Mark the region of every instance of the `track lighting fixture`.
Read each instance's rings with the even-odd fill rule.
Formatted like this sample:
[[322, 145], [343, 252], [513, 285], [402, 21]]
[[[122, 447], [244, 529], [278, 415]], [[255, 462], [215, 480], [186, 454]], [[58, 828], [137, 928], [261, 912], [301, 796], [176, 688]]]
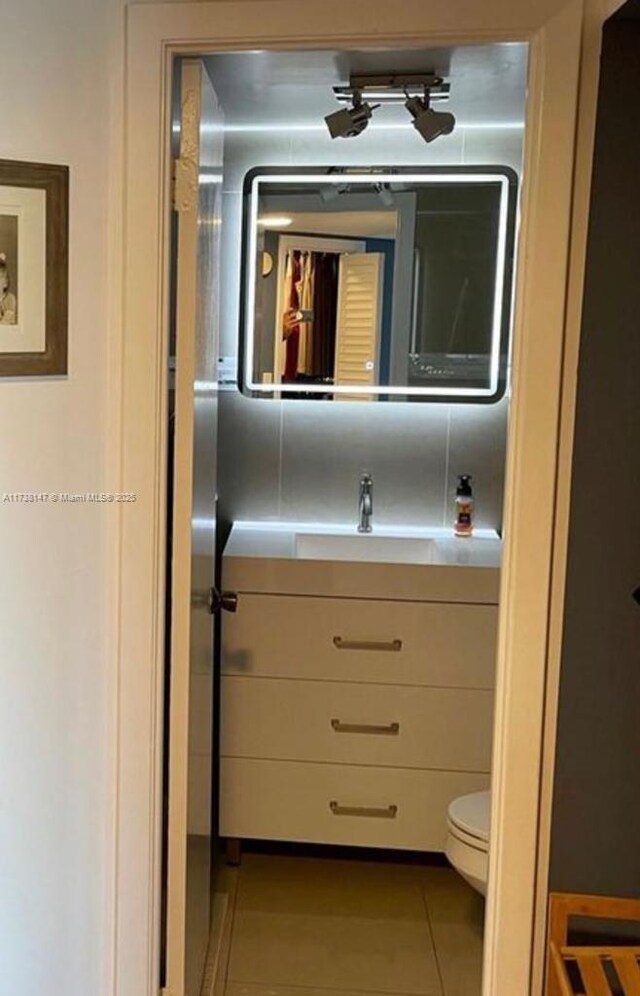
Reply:
[[430, 143], [440, 136], [450, 134], [455, 128], [455, 118], [451, 113], [434, 111], [430, 106], [430, 90], [425, 86], [424, 96], [407, 96], [405, 106], [413, 118], [413, 125], [425, 142]]
[[[333, 91], [337, 99], [345, 104], [351, 104], [326, 116], [325, 121], [332, 138], [345, 137], [354, 137], [362, 133], [368, 125], [374, 111], [381, 106], [403, 102], [413, 118], [413, 126], [427, 143], [431, 142], [441, 135], [450, 134], [456, 125], [453, 114], [432, 110], [431, 103], [435, 101], [445, 101], [449, 98], [450, 84], [433, 72], [420, 73], [396, 73], [369, 75], [351, 75], [348, 85], [334, 86]], [[379, 193], [384, 203], [389, 192]], [[371, 105], [371, 100], [380, 101]]]
[[381, 105], [371, 105], [363, 101], [361, 91], [355, 90], [352, 96], [352, 107], [338, 110], [326, 116], [325, 121], [332, 139], [340, 137], [350, 138], [355, 137], [363, 132], [367, 126], [374, 110]]

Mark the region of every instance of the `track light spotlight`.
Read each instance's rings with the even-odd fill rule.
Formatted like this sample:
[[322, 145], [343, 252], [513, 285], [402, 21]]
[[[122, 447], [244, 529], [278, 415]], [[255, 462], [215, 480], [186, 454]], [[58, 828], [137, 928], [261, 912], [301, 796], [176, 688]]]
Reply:
[[352, 98], [352, 107], [340, 109], [326, 116], [325, 120], [332, 139], [340, 137], [355, 137], [363, 132], [368, 124], [373, 112], [380, 105], [371, 105], [363, 101], [361, 92], [355, 91]]
[[319, 193], [320, 197], [324, 203], [330, 203], [334, 201], [342, 194], [348, 191], [348, 184], [328, 184], [320, 188]]
[[455, 124], [455, 117], [449, 112], [437, 112], [431, 109], [429, 92], [427, 88], [423, 98], [416, 96], [408, 97], [405, 102], [405, 106], [413, 118], [413, 125], [425, 142], [429, 143], [442, 135], [450, 134], [454, 130]]
[[375, 190], [384, 206], [391, 207], [395, 205], [395, 199], [389, 183], [375, 183]]

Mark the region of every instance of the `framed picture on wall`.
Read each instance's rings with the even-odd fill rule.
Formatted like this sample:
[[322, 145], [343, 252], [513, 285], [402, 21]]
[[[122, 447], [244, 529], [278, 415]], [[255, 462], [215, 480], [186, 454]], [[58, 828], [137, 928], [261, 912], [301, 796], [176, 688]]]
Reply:
[[67, 373], [68, 268], [68, 204], [69, 170], [64, 166], [0, 160], [0, 377], [63, 375]]

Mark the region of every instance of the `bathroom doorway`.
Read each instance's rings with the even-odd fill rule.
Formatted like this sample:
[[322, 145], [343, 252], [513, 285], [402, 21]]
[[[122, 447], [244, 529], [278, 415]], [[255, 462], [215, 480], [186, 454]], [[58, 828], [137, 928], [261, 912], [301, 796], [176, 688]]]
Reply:
[[[222, 875], [236, 884], [228, 956], [220, 971], [230, 994], [239, 984], [480, 996], [497, 622], [500, 548], [510, 385], [499, 399], [468, 401], [463, 391], [483, 382], [478, 369], [461, 370], [462, 356], [477, 367], [493, 331], [496, 268], [483, 274], [481, 266], [494, 263], [499, 227], [482, 203], [493, 168], [496, 192], [505, 180], [515, 218], [523, 162], [527, 44], [409, 50], [220, 53], [205, 60], [225, 114], [221, 367], [226, 373], [220, 396], [220, 585], [238, 592], [238, 614], [221, 620], [219, 831], [243, 852], [237, 872]], [[356, 373], [338, 395], [345, 368], [351, 373], [358, 357], [340, 357], [347, 335], [339, 301], [334, 307], [338, 327], [332, 363], [316, 366], [313, 354], [291, 371], [290, 338], [277, 333], [289, 302], [285, 267], [296, 264], [296, 250], [314, 271], [316, 293], [308, 295], [314, 317], [328, 301], [325, 260], [338, 254], [335, 299], [353, 278], [345, 262], [380, 260], [375, 283], [380, 302], [379, 349], [368, 343], [372, 378], [355, 394]], [[403, 87], [381, 86], [367, 101], [376, 107], [366, 128], [357, 136], [332, 138], [324, 118], [351, 105], [337, 99], [333, 88], [386, 75], [438, 79], [429, 94], [435, 114], [455, 116], [454, 130], [427, 142], [412, 122]], [[407, 564], [388, 563], [383, 543], [448, 543], [453, 535], [460, 475], [474, 478], [474, 536], [454, 539], [454, 560], [479, 558], [482, 589], [420, 590], [429, 564], [415, 565], [407, 548], [397, 554]], [[258, 250], [274, 269], [256, 278], [254, 334], [255, 382], [279, 385], [272, 395], [248, 389], [249, 373], [240, 369], [251, 345], [243, 334], [246, 256], [237, 234], [246, 213], [248, 174], [266, 172], [264, 199], [258, 204]], [[269, 584], [235, 571], [235, 544], [242, 542], [244, 555], [295, 532], [299, 571], [309, 564], [315, 583], [282, 577]], [[385, 577], [375, 589], [342, 581], [341, 569], [358, 569], [340, 549], [320, 549], [304, 562], [302, 545], [318, 544], [317, 531], [337, 527], [361, 537], [370, 577]], [[453, 845], [448, 844], [448, 810], [454, 801], [471, 796], [477, 810]], [[330, 336], [325, 315], [307, 323], [308, 353]], [[361, 521], [358, 486], [364, 474], [371, 480], [372, 510], [368, 524]], [[381, 649], [336, 649], [333, 640], [380, 641]], [[469, 878], [475, 875], [476, 889], [444, 857], [447, 846]], [[331, 585], [322, 584], [318, 574], [333, 555]], [[301, 180], [277, 185], [278, 167]], [[422, 646], [411, 647], [412, 626], [423, 632]], [[324, 173], [327, 179], [309, 183], [304, 171]], [[515, 223], [508, 255], [510, 274], [515, 253]], [[358, 187], [353, 180], [371, 170], [371, 183]], [[510, 339], [511, 311], [502, 316]], [[434, 376], [448, 362], [460, 367]], [[448, 395], [410, 394], [412, 388]], [[373, 382], [386, 391], [368, 393]]]
[[[555, 456], [555, 437], [552, 432], [547, 436], [537, 437], [535, 448], [532, 444], [540, 421], [548, 428], [554, 421], [549, 409], [558, 402], [556, 395], [549, 391], [549, 371], [558, 373], [561, 350], [560, 339], [554, 343], [545, 338], [545, 330], [557, 330], [561, 324], [564, 287], [562, 280], [554, 276], [558, 271], [558, 258], [566, 252], [568, 221], [558, 210], [570, 182], [572, 147], [570, 140], [558, 142], [558, 134], [555, 130], [552, 156], [546, 123], [549, 112], [571, 127], [573, 106], [570, 95], [575, 95], [579, 20], [574, 9], [567, 10], [551, 25], [540, 26], [534, 31], [528, 22], [505, 32], [513, 38], [514, 44], [522, 44], [516, 39], [531, 38], [535, 40], [535, 73], [532, 91], [534, 98], [533, 109], [527, 112], [536, 124], [532, 132], [528, 133], [528, 168], [524, 172], [524, 183], [530, 200], [532, 187], [536, 190], [536, 227], [528, 233], [527, 271], [529, 288], [544, 284], [546, 291], [546, 310], [544, 316], [536, 313], [534, 307], [529, 317], [526, 363], [521, 368], [515, 402], [520, 414], [518, 422], [518, 437], [519, 452], [528, 454], [523, 464], [511, 462], [508, 519], [514, 529], [513, 540], [508, 540], [509, 554], [507, 568], [510, 585], [503, 584], [503, 614], [508, 604], [509, 626], [503, 626], [500, 643], [498, 687], [501, 691], [497, 703], [499, 720], [495, 724], [500, 737], [493, 748], [499, 773], [498, 792], [493, 805], [501, 820], [512, 821], [517, 812], [531, 815], [531, 820], [522, 824], [524, 831], [517, 840], [509, 839], [509, 847], [505, 849], [505, 837], [498, 835], [495, 866], [504, 872], [505, 862], [514, 869], [522, 858], [522, 865], [531, 864], [531, 843], [536, 836], [537, 790], [533, 764], [525, 777], [519, 772], [516, 786], [508, 762], [504, 738], [507, 731], [512, 738], [511, 747], [524, 739], [525, 755], [530, 747], [531, 761], [539, 748], [540, 731], [541, 689], [544, 683], [543, 669], [529, 666], [539, 664], [546, 638], [546, 610], [541, 609], [547, 598], [532, 602], [533, 593], [540, 595], [547, 590], [548, 578], [542, 561], [548, 564], [552, 517], [552, 503], [548, 501]], [[505, 973], [510, 962], [514, 971], [507, 977], [519, 979], [522, 973], [527, 973], [529, 956], [522, 946], [524, 932], [520, 930], [530, 914], [528, 899], [523, 905], [521, 896], [517, 897], [512, 917], [508, 915], [513, 898], [502, 875], [495, 875], [491, 888], [500, 899], [500, 906], [492, 906], [489, 926], [490, 956], [489, 978], [496, 981]], [[191, 39], [187, 45], [193, 56], [217, 49], [215, 44], [204, 47], [201, 39], [212, 36], [195, 23], [200, 16], [215, 16], [215, 5], [202, 4], [197, 12], [186, 8], [187, 21], [182, 20], [171, 29], [163, 22], [162, 32], [170, 30], [168, 35], [159, 35], [149, 13], [141, 10], [132, 12], [132, 30], [129, 35], [131, 50], [141, 53], [149, 43], [156, 44], [159, 37], [178, 37]], [[138, 291], [143, 284], [149, 292], [157, 275], [150, 281], [140, 273], [140, 281], [136, 277], [137, 256], [135, 249], [128, 258], [127, 292], [133, 305], [127, 311], [127, 324], [133, 322], [137, 330], [136, 335], [144, 340], [153, 353], [157, 348], [153, 341], [146, 342], [147, 335], [156, 325], [142, 319], [142, 312], [151, 305], [151, 301], [160, 302], [166, 289], [159, 288], [158, 296], [147, 294], [143, 298]], [[141, 117], [132, 111], [130, 119], [135, 125], [129, 129], [131, 176], [138, 175], [139, 164], [145, 159], [150, 130], [155, 127], [153, 115]], [[135, 86], [131, 92], [137, 95], [130, 106], [135, 108], [138, 97], [144, 104], [144, 94], [157, 93], [161, 79], [170, 80], [170, 75], [164, 77], [159, 64], [143, 57], [141, 62], [132, 61], [131, 70], [141, 87]], [[535, 476], [538, 504], [527, 512], [530, 523], [539, 513], [541, 528], [536, 537], [537, 559], [529, 559], [526, 553], [527, 545], [522, 525], [523, 498], [522, 487], [526, 489], [530, 474]], [[127, 202], [139, 222], [144, 215], [150, 218], [159, 202], [157, 178], [146, 172], [144, 182], [135, 184], [136, 196]], [[127, 713], [136, 714], [140, 723], [140, 711], [135, 708], [144, 698], [148, 667], [144, 664], [134, 673], [123, 672], [123, 694]], [[424, 26], [421, 34], [413, 20], [414, 10], [409, 21], [404, 21], [404, 36], [390, 24], [385, 31], [389, 50], [401, 49], [407, 37], [429, 39], [427, 28], [434, 32], [434, 25]], [[133, 518], [122, 527], [126, 533], [124, 545], [125, 559], [131, 558], [153, 524], [136, 517], [140, 531], [138, 535], [131, 533]], [[138, 453], [139, 461], [131, 466], [132, 472], [148, 483], [147, 474], [157, 482], [158, 462], [153, 469], [149, 466], [150, 453]], [[159, 245], [167, 246], [166, 225], [162, 220], [159, 227], [155, 224], [148, 228], [136, 224], [131, 227], [141, 233], [141, 241], [159, 238]], [[147, 888], [141, 882], [140, 905], [151, 898], [141, 921], [151, 924], [148, 918], [155, 906]], [[308, 37], [304, 43], [310, 51], [336, 50], [340, 45], [328, 33], [321, 41], [325, 48], [311, 47]], [[417, 410], [420, 405], [405, 400], [401, 402], [375, 403], [375, 411], [383, 413], [387, 403], [400, 411], [404, 405]], [[158, 386], [163, 380], [153, 366], [148, 370], [138, 370], [140, 388], [147, 375]], [[328, 404], [326, 399], [310, 403], [324, 406], [328, 413], [321, 418], [337, 421], [338, 404]], [[509, 652], [517, 644], [521, 652], [516, 659], [509, 661], [509, 682], [506, 688], [504, 672]], [[130, 612], [125, 598], [123, 605], [123, 630], [133, 636], [133, 627], [128, 627]], [[541, 396], [534, 386], [539, 383], [537, 375], [543, 368], [546, 372], [545, 393]], [[135, 951], [129, 948], [124, 937], [121, 958], [136, 961]], [[175, 49], [185, 51], [184, 45], [174, 46], [172, 41], [163, 50], [169, 63]], [[126, 877], [130, 852], [124, 849], [119, 873]], [[520, 931], [518, 943], [513, 947], [503, 941], [511, 932]], [[371, 393], [369, 384], [360, 384], [357, 391], [349, 385], [346, 393]], [[153, 857], [151, 863], [133, 871], [143, 879], [154, 865]], [[343, 807], [337, 799], [336, 812], [330, 806], [330, 812], [336, 819], [352, 815], [338, 812]], [[138, 606], [147, 596], [147, 587], [151, 572], [136, 600]], [[383, 432], [383, 414], [373, 414], [374, 424]], [[180, 992], [183, 981], [176, 979], [167, 986]], [[126, 658], [133, 647], [125, 638], [122, 652]], [[141, 798], [138, 807], [141, 813], [148, 801], [153, 809], [153, 800]], [[260, 402], [266, 408], [278, 408], [280, 401]], [[467, 41], [478, 34], [470, 27], [464, 35]], [[147, 741], [140, 726], [137, 739], [140, 745]], [[140, 758], [139, 775], [143, 776], [147, 762]], [[152, 958], [147, 968], [141, 967], [141, 972], [154, 971]], [[308, 550], [316, 541], [308, 537], [304, 540]], [[232, 48], [238, 50], [237, 38], [243, 34], [237, 24], [238, 34]], [[153, 701], [160, 687], [156, 675]], [[122, 831], [122, 840], [134, 829], [130, 827]], [[501, 944], [497, 945], [497, 924], [499, 920]], [[359, 403], [356, 409], [362, 412], [368, 401]], [[125, 378], [125, 396], [132, 383]], [[233, 445], [226, 435], [221, 445]], [[541, 195], [533, 181], [542, 182]], [[245, 50], [252, 48], [246, 29], [244, 35], [249, 43]], [[129, 457], [125, 452], [125, 468], [130, 466]], [[127, 452], [129, 437], [125, 431], [125, 448]], [[128, 789], [125, 777], [123, 792], [127, 797]], [[517, 950], [524, 960], [513, 959]], [[148, 758], [149, 770], [153, 767], [153, 758]], [[550, 257], [548, 251], [552, 242], [554, 250]], [[148, 274], [148, 266], [146, 262], [141, 268]], [[135, 347], [135, 354], [139, 355], [140, 342]], [[444, 515], [445, 504], [443, 488], [442, 510]], [[300, 389], [297, 394], [314, 393]], [[154, 942], [150, 941], [149, 951], [153, 951]], [[523, 617], [526, 602], [526, 627]], [[500, 992], [497, 985], [489, 991]], [[168, 20], [174, 13], [167, 9]], [[401, 20], [409, 11], [400, 12]], [[542, 44], [552, 39], [554, 45]], [[153, 651], [148, 660], [156, 659]], [[381, 510], [379, 496], [376, 507]], [[142, 831], [140, 847], [144, 847]], [[139, 391], [136, 403], [141, 404]], [[123, 736], [128, 737], [125, 724]], [[395, 651], [396, 640], [391, 640]], [[149, 740], [157, 743], [154, 735]], [[291, 14], [295, 21], [293, 4]], [[334, 40], [333, 48], [327, 43]], [[134, 322], [135, 313], [140, 321]], [[486, 40], [487, 31], [481, 33]], [[380, 35], [374, 40], [379, 44]], [[527, 640], [522, 639], [526, 630]], [[358, 36], [354, 26], [354, 38]], [[384, 807], [392, 815], [390, 807]], [[150, 939], [156, 932], [151, 930]], [[409, 118], [407, 128], [412, 126]], [[514, 726], [515, 716], [519, 721]], [[127, 689], [132, 693], [128, 698]]]
[[[392, 992], [432, 996], [481, 996], [484, 904], [488, 878], [491, 762], [507, 439], [511, 393], [512, 300], [523, 162], [528, 46], [524, 43], [403, 50], [226, 52], [176, 62], [173, 118], [176, 334], [170, 357], [170, 412], [182, 397], [184, 412], [175, 414], [168, 506], [175, 510], [171, 532], [190, 523], [197, 539], [208, 520], [206, 582], [202, 549], [172, 543], [168, 695], [166, 948], [163, 979], [184, 979], [185, 996], [199, 996], [212, 986], [229, 996], [242, 992]], [[359, 133], [333, 138], [333, 114], [350, 125], [366, 100], [371, 119]], [[207, 640], [206, 588], [227, 598], [234, 614], [215, 613]], [[180, 508], [199, 469], [204, 483], [198, 516]], [[192, 562], [190, 637], [182, 616], [185, 569]], [[198, 375], [190, 351], [179, 353], [182, 335], [210, 362]], [[294, 301], [305, 317], [295, 321], [296, 357], [287, 323]], [[254, 176], [265, 173], [265, 194], [252, 208]], [[277, 575], [289, 543], [294, 552], [290, 574]], [[219, 913], [211, 938], [206, 930], [215, 901]]]

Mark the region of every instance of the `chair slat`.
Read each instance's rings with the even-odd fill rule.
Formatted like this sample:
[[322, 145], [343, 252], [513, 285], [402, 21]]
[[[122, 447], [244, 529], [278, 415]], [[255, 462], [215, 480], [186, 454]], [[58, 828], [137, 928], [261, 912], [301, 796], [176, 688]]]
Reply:
[[614, 945], [566, 945], [559, 948], [560, 954], [564, 957], [575, 959], [582, 955], [589, 956], [597, 956], [601, 959], [612, 959], [614, 956], [622, 954], [640, 961], [640, 946]]
[[559, 996], [574, 996], [573, 990], [570, 983], [562, 957], [555, 943], [551, 942], [550, 948], [551, 974], [550, 984], [555, 987], [555, 992], [559, 993]]
[[612, 996], [611, 991], [602, 963], [598, 954], [589, 953], [582, 953], [576, 957], [576, 959], [586, 991], [586, 996]]
[[640, 996], [640, 967], [638, 964], [638, 954], [632, 952], [626, 951], [623, 953], [612, 955], [612, 960], [619, 978], [624, 990], [625, 996]]

